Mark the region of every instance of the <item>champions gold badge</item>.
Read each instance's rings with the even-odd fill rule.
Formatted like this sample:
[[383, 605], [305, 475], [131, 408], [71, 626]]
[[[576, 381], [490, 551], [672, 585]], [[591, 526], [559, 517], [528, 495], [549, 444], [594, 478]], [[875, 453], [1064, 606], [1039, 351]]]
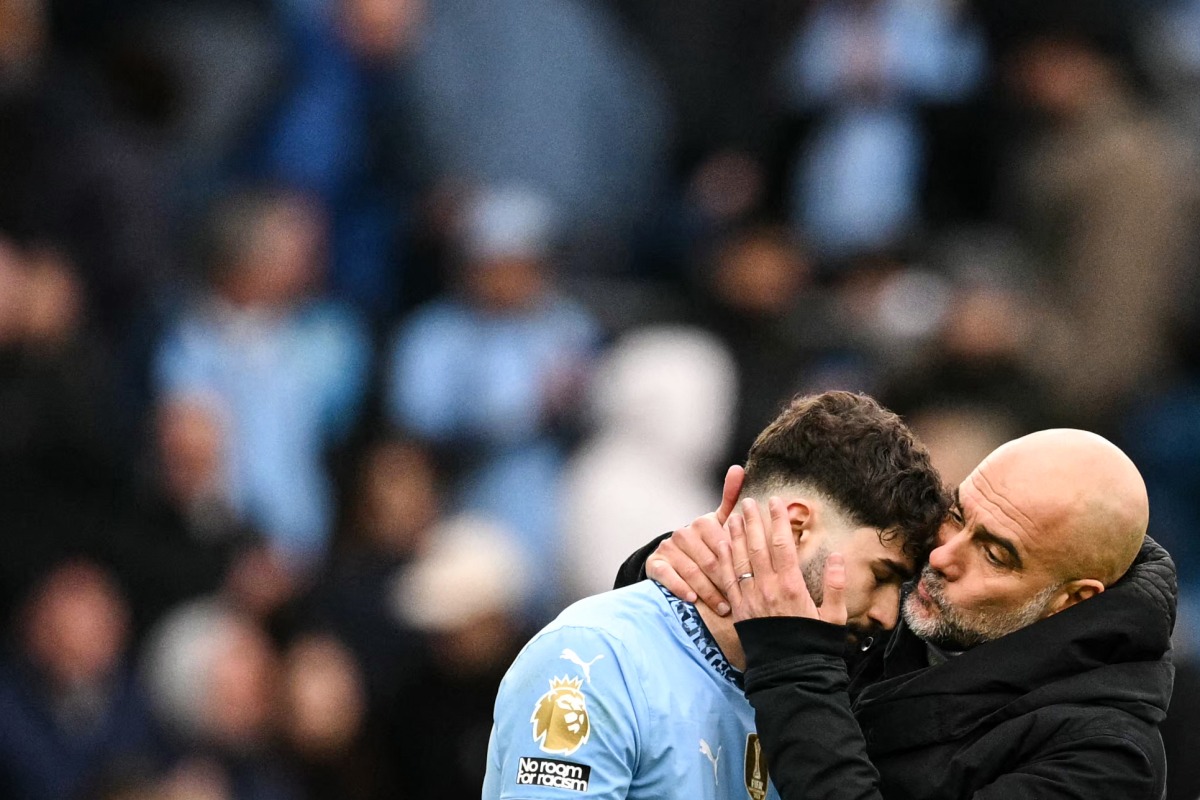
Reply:
[[539, 699], [530, 720], [533, 726], [533, 739], [544, 753], [570, 755], [589, 740], [590, 725], [584, 697], [580, 690], [582, 679], [565, 677], [552, 679], [550, 683], [550, 691]]
[[757, 733], [750, 733], [747, 737], [745, 756], [745, 784], [748, 795], [753, 800], [765, 800], [768, 792], [769, 779], [767, 765]]

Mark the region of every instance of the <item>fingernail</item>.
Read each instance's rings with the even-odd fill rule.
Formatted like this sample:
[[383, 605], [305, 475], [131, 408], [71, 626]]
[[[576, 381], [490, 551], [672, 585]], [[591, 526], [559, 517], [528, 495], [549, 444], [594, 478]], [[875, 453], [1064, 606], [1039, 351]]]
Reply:
[[730, 613], [730, 608], [728, 604], [723, 602], [718, 604], [716, 611], [719, 616], [724, 616]]

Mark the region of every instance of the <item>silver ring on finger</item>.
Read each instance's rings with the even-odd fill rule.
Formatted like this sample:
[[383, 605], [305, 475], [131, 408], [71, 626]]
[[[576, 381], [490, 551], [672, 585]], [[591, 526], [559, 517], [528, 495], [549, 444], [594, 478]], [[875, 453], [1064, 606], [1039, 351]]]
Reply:
[[737, 580], [740, 582], [744, 580], [749, 579], [754, 577], [753, 573], [747, 572], [738, 576]]

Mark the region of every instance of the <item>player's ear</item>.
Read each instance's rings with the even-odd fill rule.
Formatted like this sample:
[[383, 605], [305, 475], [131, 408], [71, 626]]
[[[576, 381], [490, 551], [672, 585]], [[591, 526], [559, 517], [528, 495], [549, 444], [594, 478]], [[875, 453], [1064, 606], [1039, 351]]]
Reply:
[[815, 535], [816, 516], [814, 507], [809, 501], [802, 498], [794, 497], [787, 500], [786, 510], [796, 542], [800, 544]]

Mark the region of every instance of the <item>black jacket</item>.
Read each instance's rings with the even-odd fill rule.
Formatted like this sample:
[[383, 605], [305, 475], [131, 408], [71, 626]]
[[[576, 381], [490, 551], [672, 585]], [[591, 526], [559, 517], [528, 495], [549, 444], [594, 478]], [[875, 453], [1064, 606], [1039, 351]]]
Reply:
[[797, 618], [754, 619], [737, 625], [747, 658], [746, 693], [754, 708], [770, 774], [782, 798], [985, 799], [1049, 798], [1157, 800], [1164, 795], [1166, 762], [1158, 725], [1165, 716], [1174, 678], [1169, 653], [1177, 595], [1174, 565], [1165, 550], [1148, 539], [1128, 575], [1101, 594], [1017, 632], [930, 667], [925, 644], [901, 625], [886, 647], [871, 655], [850, 684], [842, 657], [845, 628]]
[[866, 663], [849, 688], [841, 652], [844, 629], [814, 621], [785, 618], [746, 621], [737, 625], [747, 657], [746, 692], [753, 705], [772, 777], [783, 798], [978, 798], [1120, 798], [1124, 800], [1160, 800], [1165, 790], [1166, 762], [1158, 725], [1165, 716], [1174, 677], [1169, 653], [1176, 601], [1175, 568], [1165, 550], [1148, 539], [1130, 573], [1103, 593], [1033, 625], [930, 668], [925, 644], [904, 628], [898, 629], [887, 648]]

